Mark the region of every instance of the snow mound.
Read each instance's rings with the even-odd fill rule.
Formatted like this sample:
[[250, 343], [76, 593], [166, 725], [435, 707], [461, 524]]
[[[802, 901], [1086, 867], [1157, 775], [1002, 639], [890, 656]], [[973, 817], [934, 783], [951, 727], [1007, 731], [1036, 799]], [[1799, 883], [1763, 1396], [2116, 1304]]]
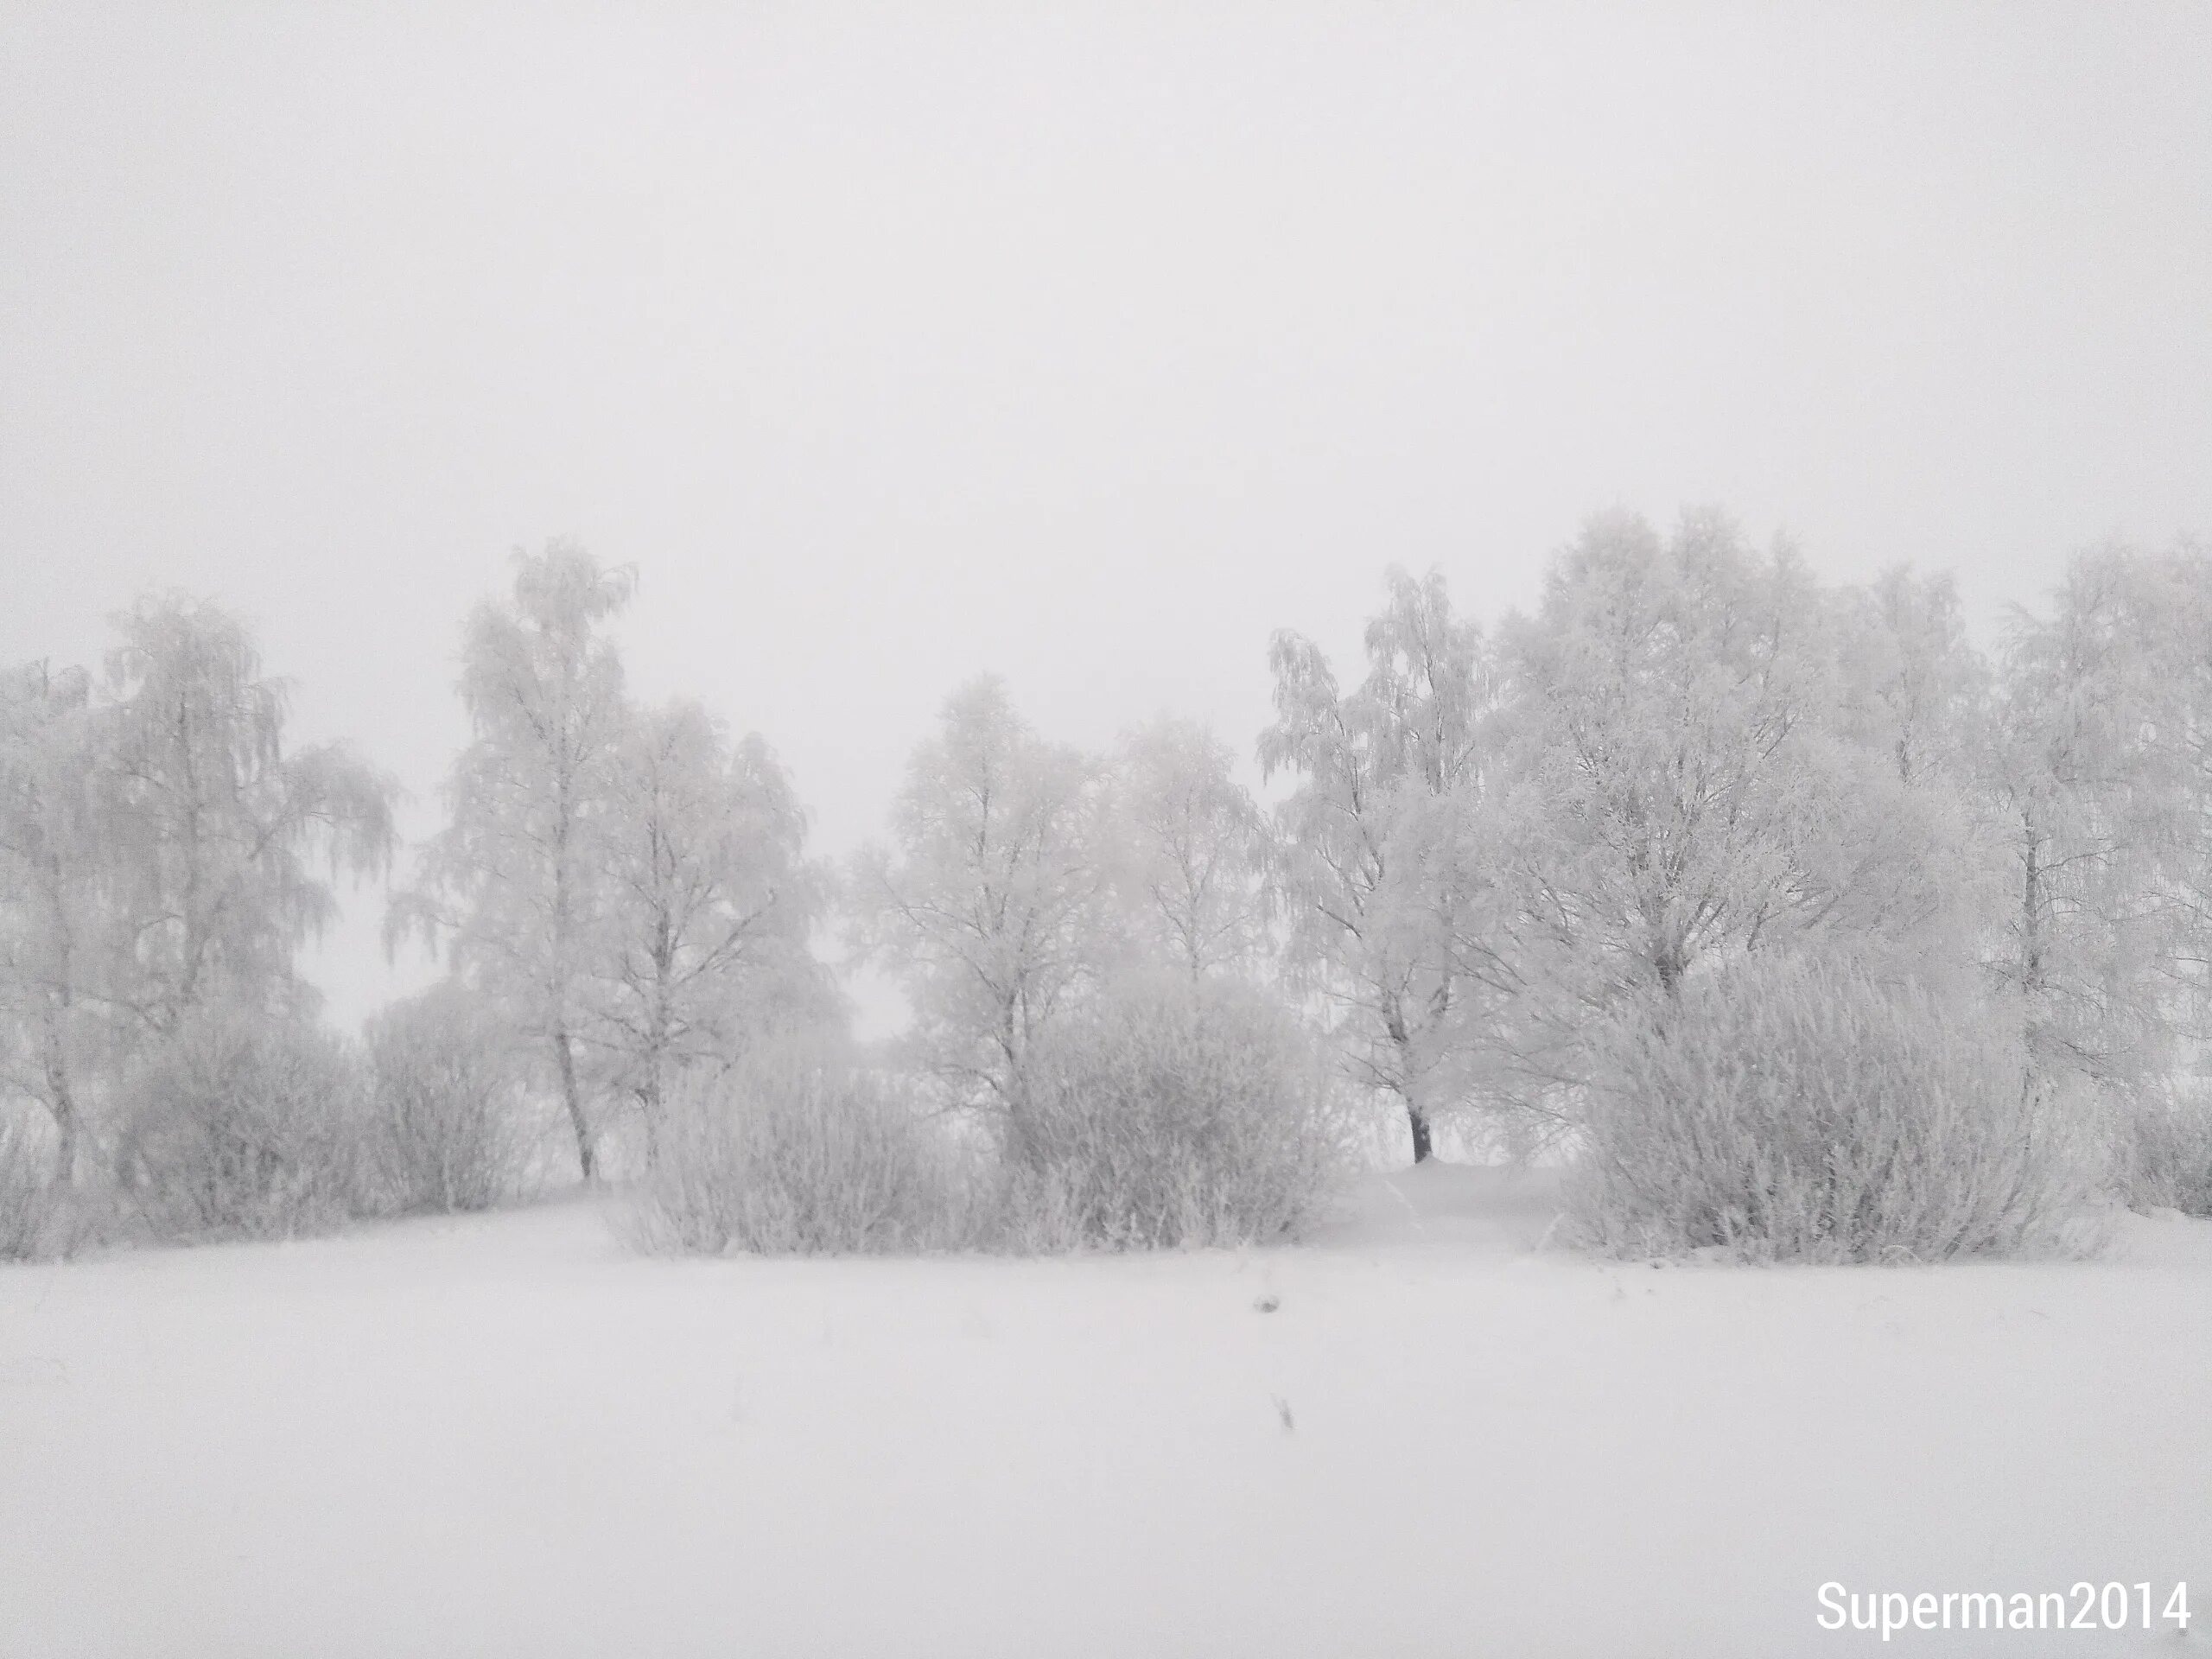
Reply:
[[2121, 1211], [2113, 1217], [2108, 1255], [2113, 1260], [2136, 1265], [2169, 1267], [2212, 1267], [2212, 1218], [2192, 1217], [2176, 1209], [2158, 1208], [2144, 1214]]
[[1507, 1165], [1459, 1164], [1433, 1160], [1407, 1169], [1363, 1177], [1355, 1186], [1337, 1218], [1316, 1233], [1314, 1243], [1336, 1248], [1431, 1245], [1505, 1255], [1527, 1255], [1552, 1243], [1561, 1210], [1559, 1170]]

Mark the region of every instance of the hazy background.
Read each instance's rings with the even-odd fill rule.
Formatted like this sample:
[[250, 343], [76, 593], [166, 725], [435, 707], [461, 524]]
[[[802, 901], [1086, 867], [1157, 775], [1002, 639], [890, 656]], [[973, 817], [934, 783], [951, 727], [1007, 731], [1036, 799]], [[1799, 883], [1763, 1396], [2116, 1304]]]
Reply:
[[[464, 611], [505, 581], [508, 550], [566, 532], [643, 577], [623, 638], [639, 690], [693, 693], [778, 747], [834, 853], [878, 830], [907, 753], [954, 683], [993, 667], [1046, 732], [1094, 742], [1164, 705], [1206, 718], [1245, 752], [1268, 714], [1267, 634], [1287, 625], [1349, 652], [1387, 563], [1443, 565], [1462, 604], [1487, 616], [1531, 598], [1540, 563], [1593, 508], [1718, 500], [1847, 580], [1902, 558], [1957, 569], [1978, 619], [2036, 593], [2083, 543], [2212, 528], [2212, 8], [2201, 4], [952, 6], [20, 5], [0, 0], [0, 658], [97, 657], [109, 613], [150, 583], [212, 594], [257, 620], [272, 670], [298, 677], [297, 736], [347, 736], [411, 790], [416, 835], [464, 728], [451, 690]], [[363, 894], [316, 970], [349, 1022], [398, 985], [374, 944], [381, 895]]]

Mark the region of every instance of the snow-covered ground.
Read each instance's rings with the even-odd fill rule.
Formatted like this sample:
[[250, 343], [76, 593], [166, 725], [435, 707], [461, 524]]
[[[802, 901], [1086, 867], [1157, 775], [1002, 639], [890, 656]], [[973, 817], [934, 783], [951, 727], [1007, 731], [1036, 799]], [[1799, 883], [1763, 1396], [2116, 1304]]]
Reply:
[[1899, 1651], [2177, 1653], [2212, 1645], [2212, 1223], [2129, 1218], [2105, 1262], [1862, 1270], [1618, 1267], [1538, 1248], [1554, 1211], [1538, 1178], [1439, 1166], [1370, 1182], [1348, 1220], [1316, 1247], [1170, 1258], [681, 1262], [633, 1257], [578, 1200], [488, 1217], [398, 1224], [327, 1242], [137, 1253], [60, 1267], [0, 1268], [0, 1656], [1700, 1656], [1874, 1651], [1878, 1638], [1817, 1628], [1816, 1589], [2033, 1592], [2189, 1578], [2200, 1618], [2190, 1634], [1897, 1635]]

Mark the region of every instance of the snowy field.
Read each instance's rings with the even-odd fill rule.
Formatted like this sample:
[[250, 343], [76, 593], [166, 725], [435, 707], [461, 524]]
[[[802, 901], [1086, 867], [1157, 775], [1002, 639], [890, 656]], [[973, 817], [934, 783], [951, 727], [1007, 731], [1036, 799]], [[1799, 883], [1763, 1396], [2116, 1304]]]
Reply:
[[1749, 1656], [1876, 1650], [1877, 1637], [1816, 1627], [1818, 1589], [2062, 1591], [2078, 1580], [2190, 1580], [2200, 1616], [2190, 1634], [1898, 1635], [1897, 1651], [2186, 1654], [2212, 1646], [2212, 1223], [2125, 1218], [2111, 1259], [2096, 1264], [1857, 1270], [1615, 1267], [1541, 1247], [1554, 1209], [1535, 1179], [1435, 1166], [1370, 1183], [1348, 1220], [1314, 1248], [1177, 1257], [828, 1262], [638, 1259], [581, 1200], [481, 1218], [400, 1223], [325, 1242], [136, 1253], [67, 1266], [0, 1268], [0, 1656]]

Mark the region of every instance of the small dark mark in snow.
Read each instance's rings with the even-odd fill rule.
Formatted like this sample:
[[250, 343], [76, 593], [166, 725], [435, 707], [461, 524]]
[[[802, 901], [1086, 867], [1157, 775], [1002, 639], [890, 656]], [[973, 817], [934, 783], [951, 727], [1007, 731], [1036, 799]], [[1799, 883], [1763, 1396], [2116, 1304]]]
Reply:
[[1285, 1433], [1294, 1432], [1294, 1421], [1293, 1412], [1287, 1400], [1280, 1395], [1271, 1395]]
[[1255, 1310], [1263, 1313], [1276, 1311], [1281, 1306], [1279, 1296], [1273, 1293], [1267, 1293], [1254, 1300], [1253, 1306]]

